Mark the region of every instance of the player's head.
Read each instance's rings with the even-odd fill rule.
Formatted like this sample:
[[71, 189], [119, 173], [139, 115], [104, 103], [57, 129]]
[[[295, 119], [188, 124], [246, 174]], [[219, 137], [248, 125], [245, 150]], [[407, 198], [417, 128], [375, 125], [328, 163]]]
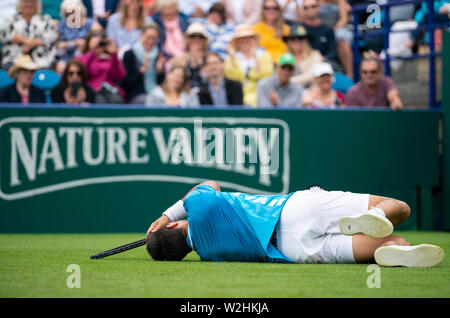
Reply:
[[164, 227], [159, 230], [150, 234], [147, 238], [147, 250], [149, 254], [154, 260], [161, 261], [179, 261], [183, 259], [192, 249], [188, 245], [186, 239], [186, 235], [185, 231], [181, 228], [176, 228], [168, 229]]

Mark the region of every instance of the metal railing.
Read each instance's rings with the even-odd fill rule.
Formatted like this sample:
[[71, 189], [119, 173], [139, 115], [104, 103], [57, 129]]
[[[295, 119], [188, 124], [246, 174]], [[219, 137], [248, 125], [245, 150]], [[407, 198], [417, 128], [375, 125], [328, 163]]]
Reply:
[[[366, 4], [356, 5], [352, 7], [353, 15], [354, 39], [353, 43], [354, 63], [354, 81], [359, 80], [359, 66], [361, 62], [359, 40], [370, 37], [383, 35], [383, 48], [385, 52], [385, 75], [391, 75], [390, 65], [390, 61], [395, 60], [406, 60], [422, 58], [428, 58], [429, 62], [429, 102], [430, 108], [440, 108], [441, 104], [436, 101], [436, 66], [435, 61], [436, 57], [441, 56], [441, 52], [436, 52], [435, 47], [434, 30], [450, 26], [450, 22], [440, 23], [435, 23], [434, 0], [426, 0], [428, 15], [427, 24], [419, 27], [413, 30], [407, 30], [391, 31], [389, 8], [395, 6], [422, 3], [422, 0], [409, 0], [405, 1], [393, 1], [378, 5], [380, 9], [384, 12], [383, 26], [378, 30], [364, 33], [359, 31], [358, 25], [361, 12], [367, 12], [367, 8], [372, 4]], [[389, 35], [392, 33], [403, 32], [414, 32], [427, 30], [431, 35], [429, 38], [429, 54], [411, 54], [407, 56], [391, 56], [388, 51], [389, 45]]]

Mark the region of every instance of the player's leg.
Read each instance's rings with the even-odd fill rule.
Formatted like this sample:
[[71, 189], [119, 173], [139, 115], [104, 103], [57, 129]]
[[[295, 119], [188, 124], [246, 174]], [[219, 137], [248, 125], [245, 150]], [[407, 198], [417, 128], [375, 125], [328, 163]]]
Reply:
[[382, 238], [375, 238], [362, 234], [357, 234], [352, 236], [352, 241], [353, 255], [356, 263], [365, 263], [370, 262], [374, 260], [374, 254], [377, 249], [382, 246], [389, 246], [393, 245], [404, 246], [410, 246], [409, 242], [398, 236], [394, 235], [390, 235], [386, 237]]
[[400, 236], [393, 235], [383, 238], [374, 238], [364, 235], [359, 234], [352, 237], [353, 256], [356, 263], [366, 263], [375, 260], [377, 264], [384, 266], [396, 266], [419, 267], [429, 267], [437, 265], [443, 260], [445, 254], [443, 249], [439, 246], [427, 244], [423, 244], [412, 246]]
[[403, 201], [391, 198], [374, 195], [369, 195], [369, 201], [368, 210], [372, 209], [373, 207], [378, 208], [383, 210], [385, 214], [385, 217], [389, 219], [394, 226], [396, 226], [402, 223], [408, 219], [410, 215], [411, 210], [407, 203], [403, 202]]
[[369, 211], [354, 215], [343, 216], [339, 221], [339, 227], [342, 234], [351, 235], [358, 233], [363, 233], [375, 238], [382, 238], [391, 234], [393, 230], [394, 226], [398, 225], [405, 221], [410, 216], [410, 207], [404, 202], [396, 199], [378, 196], [374, 195], [370, 195], [368, 200], [367, 209]]

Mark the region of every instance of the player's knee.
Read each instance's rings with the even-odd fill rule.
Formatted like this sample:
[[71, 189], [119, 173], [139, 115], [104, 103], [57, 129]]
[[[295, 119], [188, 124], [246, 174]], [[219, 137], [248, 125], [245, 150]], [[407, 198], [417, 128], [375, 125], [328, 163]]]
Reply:
[[411, 213], [411, 209], [407, 203], [402, 201], [398, 201], [400, 206], [400, 211], [402, 219], [404, 220], [408, 219]]

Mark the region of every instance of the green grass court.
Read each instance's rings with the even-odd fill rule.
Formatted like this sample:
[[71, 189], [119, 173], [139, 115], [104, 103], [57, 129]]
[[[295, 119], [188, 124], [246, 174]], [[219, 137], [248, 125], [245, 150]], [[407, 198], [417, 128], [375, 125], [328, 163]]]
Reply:
[[[438, 232], [396, 232], [414, 245], [422, 243], [436, 244], [445, 249], [446, 256], [443, 262], [436, 267], [430, 268], [391, 268], [381, 267], [381, 288], [368, 288], [366, 281], [370, 275], [365, 264], [333, 265], [243, 263], [217, 263], [201, 262], [198, 256], [192, 251], [183, 262], [155, 262], [149, 257], [144, 246], [124, 253], [98, 260], [90, 260], [89, 255], [142, 238], [143, 234], [0, 234], [0, 297], [64, 297], [113, 297], [214, 298], [218, 297], [259, 298], [340, 297], [429, 297], [438, 298], [450, 296], [450, 233]], [[67, 288], [66, 281], [71, 274], [65, 270], [71, 264], [78, 264], [81, 270], [81, 288]]]

